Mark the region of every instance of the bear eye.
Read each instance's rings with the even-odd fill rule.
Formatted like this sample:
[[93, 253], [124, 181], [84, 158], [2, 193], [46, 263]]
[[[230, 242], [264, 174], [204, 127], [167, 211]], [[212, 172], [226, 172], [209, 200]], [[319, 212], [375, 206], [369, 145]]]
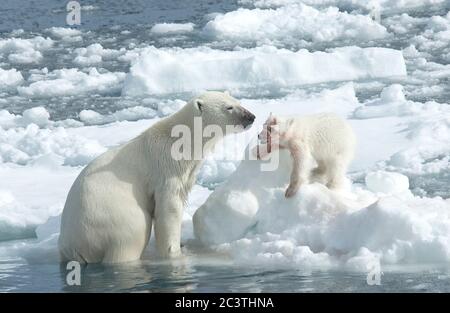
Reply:
[[233, 109], [233, 106], [230, 106], [226, 108], [227, 111], [231, 113]]

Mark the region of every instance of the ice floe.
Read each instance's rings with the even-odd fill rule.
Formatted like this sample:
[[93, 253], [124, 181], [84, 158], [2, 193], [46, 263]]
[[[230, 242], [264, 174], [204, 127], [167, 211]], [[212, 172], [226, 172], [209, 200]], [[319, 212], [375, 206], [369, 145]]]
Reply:
[[0, 91], [1, 89], [10, 88], [19, 85], [23, 82], [23, 77], [21, 73], [15, 69], [5, 70], [0, 68]]
[[47, 30], [47, 31], [50, 35], [56, 39], [59, 39], [65, 41], [73, 41], [71, 42], [77, 41], [81, 41], [82, 39], [82, 31], [81, 31], [77, 29], [65, 27], [52, 27], [48, 29]]
[[304, 41], [309, 42], [318, 42], [342, 40], [361, 41], [367, 41], [381, 38], [387, 35], [385, 27], [372, 20], [369, 16], [359, 15], [354, 15], [340, 11], [333, 7], [321, 10], [302, 4], [283, 6], [276, 9], [242, 9], [219, 15], [205, 25], [203, 30], [206, 35], [211, 36], [218, 40], [229, 40], [241, 43], [254, 42], [268, 44]]
[[114, 59], [121, 55], [125, 53], [125, 49], [117, 50], [111, 49], [107, 49], [103, 48], [99, 43], [89, 45], [85, 48], [78, 48], [74, 51], [76, 55], [75, 60], [74, 58], [74, 63], [78, 64], [82, 66], [88, 66], [100, 63], [105, 59], [107, 60]]
[[121, 89], [123, 80], [125, 77], [125, 73], [117, 72], [111, 72], [99, 73], [96, 68], [91, 68], [88, 73], [86, 73], [74, 68], [69, 69], [61, 69], [55, 70], [49, 73], [41, 80], [33, 82], [27, 86], [20, 86], [17, 88], [19, 95], [31, 98], [45, 98], [57, 96], [67, 96], [84, 94], [93, 92], [100, 93], [119, 91]]
[[195, 24], [191, 23], [158, 23], [160, 24], [155, 24], [150, 30], [151, 33], [161, 35], [173, 34], [188, 33], [193, 31], [195, 26]]
[[349, 47], [337, 48], [329, 52], [310, 52], [306, 50], [292, 51], [284, 49], [278, 49], [272, 46], [264, 46], [256, 48], [230, 51], [217, 50], [209, 48], [174, 49], [159, 49], [152, 47], [142, 50], [137, 58], [132, 61], [132, 65], [124, 83], [122, 94], [132, 96], [154, 95], [198, 91], [208, 89], [225, 89], [264, 88], [277, 89], [285, 87], [324, 82], [365, 79], [381, 77], [400, 76], [407, 74], [402, 53], [396, 50], [383, 48], [367, 48]]

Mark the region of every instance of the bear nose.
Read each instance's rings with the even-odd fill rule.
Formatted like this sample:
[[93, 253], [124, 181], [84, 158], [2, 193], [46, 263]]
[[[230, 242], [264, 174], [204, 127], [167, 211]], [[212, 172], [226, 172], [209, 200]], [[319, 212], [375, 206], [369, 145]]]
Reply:
[[244, 109], [244, 118], [251, 123], [253, 123], [253, 122], [255, 119], [255, 115], [248, 111], [249, 110]]
[[251, 124], [252, 125], [255, 119], [255, 115], [250, 112], [246, 110], [245, 109], [243, 116], [243, 124], [244, 128], [248, 128]]

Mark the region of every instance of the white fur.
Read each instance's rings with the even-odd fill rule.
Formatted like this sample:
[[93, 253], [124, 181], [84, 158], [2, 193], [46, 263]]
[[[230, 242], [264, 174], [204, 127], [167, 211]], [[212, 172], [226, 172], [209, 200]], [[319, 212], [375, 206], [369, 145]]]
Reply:
[[[260, 137], [270, 139], [263, 148], [259, 147], [258, 152], [260, 157], [264, 157], [273, 150], [280, 149], [289, 149], [293, 160], [293, 167], [289, 186], [286, 191], [286, 197], [292, 197], [298, 190], [301, 184], [314, 180], [322, 183], [333, 189], [340, 188], [343, 184], [347, 168], [353, 157], [356, 143], [354, 134], [349, 124], [335, 114], [327, 113], [321, 113], [307, 116], [288, 118], [270, 116]], [[259, 149], [263, 150], [261, 154]]]
[[[194, 182], [201, 160], [183, 160], [177, 161], [171, 157], [171, 146], [178, 139], [171, 137], [172, 128], [177, 125], [187, 125], [192, 131], [194, 116], [201, 116], [204, 127], [213, 124], [221, 126], [244, 124], [248, 126], [254, 119], [253, 115], [241, 107], [238, 101], [226, 93], [216, 92], [208, 92], [190, 101], [178, 112], [158, 122], [136, 138], [122, 146], [108, 151], [91, 162], [79, 175], [70, 189], [62, 215], [61, 230], [59, 241], [60, 252], [63, 260], [74, 260], [87, 263], [102, 262], [110, 263], [130, 261], [139, 259], [148, 242], [153, 224], [154, 224], [157, 250], [161, 257], [172, 257], [180, 255], [180, 237], [183, 206]], [[203, 145], [207, 140], [201, 140]]]

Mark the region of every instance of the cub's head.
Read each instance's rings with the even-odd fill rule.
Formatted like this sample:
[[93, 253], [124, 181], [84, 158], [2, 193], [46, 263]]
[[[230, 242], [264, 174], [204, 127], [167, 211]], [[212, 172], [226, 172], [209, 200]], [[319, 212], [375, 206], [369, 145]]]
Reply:
[[232, 132], [236, 133], [248, 128], [252, 125], [256, 116], [241, 106], [238, 100], [234, 98], [227, 92], [209, 91], [202, 94], [191, 101], [197, 116], [201, 116], [204, 127], [211, 125], [216, 125], [222, 129], [225, 133]]
[[288, 130], [292, 122], [292, 120], [284, 117], [274, 116], [272, 112], [264, 124], [262, 131], [258, 135], [258, 139], [263, 143], [271, 142], [284, 145], [289, 138], [289, 134]]

